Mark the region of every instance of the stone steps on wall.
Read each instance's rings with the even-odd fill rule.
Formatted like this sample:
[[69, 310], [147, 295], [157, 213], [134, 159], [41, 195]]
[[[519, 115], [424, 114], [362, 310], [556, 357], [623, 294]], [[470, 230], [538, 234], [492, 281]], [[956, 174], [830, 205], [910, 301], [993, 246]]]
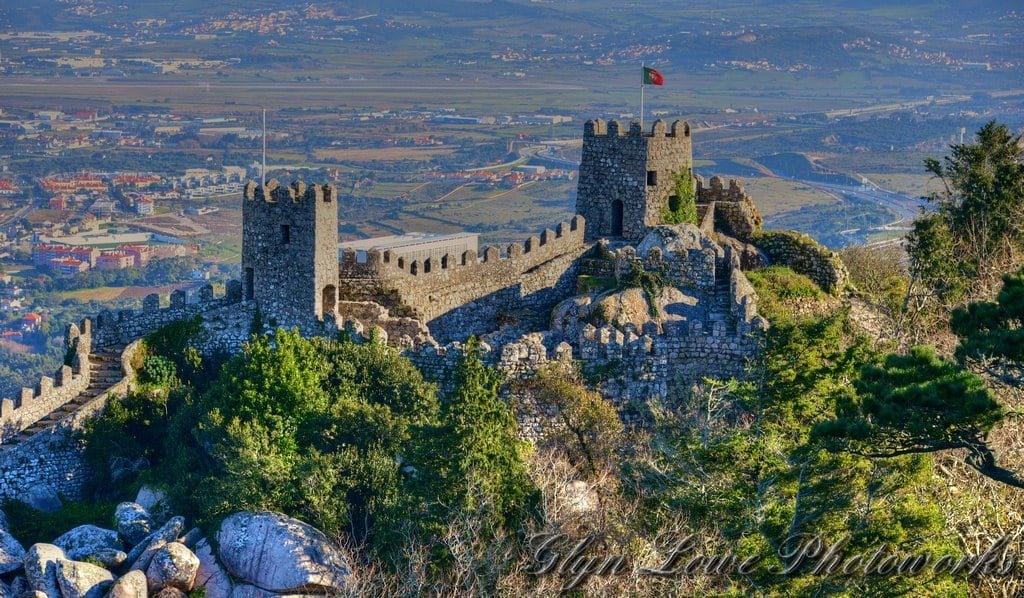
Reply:
[[28, 440], [38, 433], [46, 430], [77, 411], [83, 406], [102, 394], [115, 384], [120, 381], [123, 375], [120, 357], [123, 348], [115, 347], [101, 350], [90, 355], [90, 383], [88, 387], [71, 400], [58, 407], [0, 446], [0, 450], [15, 446]]

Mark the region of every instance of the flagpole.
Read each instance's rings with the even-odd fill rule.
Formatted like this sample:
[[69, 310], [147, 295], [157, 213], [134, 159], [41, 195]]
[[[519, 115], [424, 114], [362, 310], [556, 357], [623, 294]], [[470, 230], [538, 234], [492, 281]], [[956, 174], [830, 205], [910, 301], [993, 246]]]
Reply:
[[640, 110], [640, 122], [641, 134], [643, 131], [644, 109], [644, 90], [645, 64], [643, 61], [642, 63], [641, 93]]
[[261, 176], [261, 186], [265, 189], [266, 183], [266, 111], [265, 107], [262, 111], [262, 153]]

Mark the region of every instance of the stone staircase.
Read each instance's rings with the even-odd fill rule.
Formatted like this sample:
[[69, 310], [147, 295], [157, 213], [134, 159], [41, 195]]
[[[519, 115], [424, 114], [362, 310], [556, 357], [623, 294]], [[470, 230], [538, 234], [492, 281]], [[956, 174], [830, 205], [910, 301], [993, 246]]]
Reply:
[[720, 258], [716, 261], [715, 276], [715, 287], [714, 294], [707, 306], [706, 314], [706, 330], [712, 330], [716, 322], [724, 322], [727, 327], [731, 325], [733, 320], [731, 309], [730, 275], [728, 261]]
[[121, 364], [121, 355], [124, 349], [123, 345], [103, 348], [89, 356], [90, 372], [90, 383], [88, 387], [72, 400], [57, 408], [8, 441], [0, 445], [0, 451], [15, 446], [28, 440], [38, 433], [50, 428], [77, 411], [83, 406], [102, 394], [124, 377]]

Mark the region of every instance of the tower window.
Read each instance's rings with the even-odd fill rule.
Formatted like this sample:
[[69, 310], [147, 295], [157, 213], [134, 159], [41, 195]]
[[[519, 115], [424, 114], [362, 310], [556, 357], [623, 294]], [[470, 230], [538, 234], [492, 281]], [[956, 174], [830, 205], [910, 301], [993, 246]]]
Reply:
[[290, 230], [290, 225], [281, 225], [280, 230], [281, 244], [285, 245], [290, 244], [290, 237], [291, 239]]
[[657, 171], [649, 170], [647, 173], [647, 186], [657, 186]]

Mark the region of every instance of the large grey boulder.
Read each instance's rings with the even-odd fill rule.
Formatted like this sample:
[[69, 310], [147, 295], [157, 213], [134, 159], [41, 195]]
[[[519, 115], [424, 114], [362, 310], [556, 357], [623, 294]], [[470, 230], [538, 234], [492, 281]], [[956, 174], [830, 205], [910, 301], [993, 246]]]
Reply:
[[171, 542], [155, 553], [146, 571], [147, 583], [151, 591], [171, 587], [187, 592], [192, 589], [199, 566], [199, 558], [181, 542]]
[[38, 543], [30, 547], [26, 554], [24, 561], [24, 566], [29, 589], [33, 591], [38, 591], [52, 597], [60, 596], [56, 575], [56, 567], [58, 562], [66, 560], [66, 556], [63, 550], [53, 544]]
[[112, 573], [100, 567], [87, 563], [70, 560], [62, 560], [57, 563], [56, 572], [62, 598], [103, 598], [114, 579]]
[[129, 552], [126, 561], [131, 565], [131, 569], [145, 571], [148, 566], [153, 554], [163, 545], [177, 540], [184, 527], [184, 518], [179, 516], [172, 518], [159, 529], [149, 535]]
[[0, 580], [0, 598], [15, 598], [11, 592], [7, 584]]
[[130, 571], [117, 580], [111, 588], [107, 598], [147, 598], [148, 594], [148, 589], [146, 575], [141, 571]]
[[131, 547], [143, 541], [153, 530], [156, 526], [148, 511], [136, 502], [122, 502], [116, 508], [114, 517], [116, 524], [117, 530]]
[[278, 598], [282, 595], [267, 591], [255, 586], [246, 584], [241, 584], [236, 586], [230, 596], [230, 598]]
[[168, 498], [164, 492], [151, 486], [145, 485], [139, 489], [136, 497], [135, 502], [148, 512], [154, 519], [161, 522], [165, 521], [170, 517], [169, 504]]
[[195, 554], [199, 560], [199, 566], [193, 587], [203, 587], [206, 591], [206, 598], [231, 598], [233, 585], [230, 577], [219, 564], [208, 541], [204, 537], [196, 543]]
[[331, 544], [322, 532], [300, 521], [281, 514], [265, 512], [241, 512], [228, 517], [221, 525], [217, 538], [221, 562], [231, 574], [249, 584], [275, 592], [285, 592], [301, 588], [308, 591], [317, 589], [342, 590], [350, 573], [349, 564], [339, 550]]
[[7, 531], [0, 529], [0, 575], [7, 574], [22, 568], [26, 552], [23, 546], [11, 535]]
[[113, 570], [121, 566], [127, 558], [127, 554], [121, 550], [107, 549], [102, 549], [87, 557], [95, 561], [105, 568]]
[[44, 485], [36, 485], [29, 489], [24, 496], [17, 499], [37, 510], [50, 513], [58, 511], [64, 506], [57, 494], [51, 487]]
[[91, 557], [101, 551], [108, 550], [121, 551], [124, 547], [117, 532], [92, 525], [83, 525], [72, 529], [54, 540], [53, 544], [64, 550], [68, 559], [73, 560], [83, 560]]
[[182, 591], [172, 587], [168, 587], [161, 590], [153, 595], [153, 598], [185, 598], [187, 595]]

